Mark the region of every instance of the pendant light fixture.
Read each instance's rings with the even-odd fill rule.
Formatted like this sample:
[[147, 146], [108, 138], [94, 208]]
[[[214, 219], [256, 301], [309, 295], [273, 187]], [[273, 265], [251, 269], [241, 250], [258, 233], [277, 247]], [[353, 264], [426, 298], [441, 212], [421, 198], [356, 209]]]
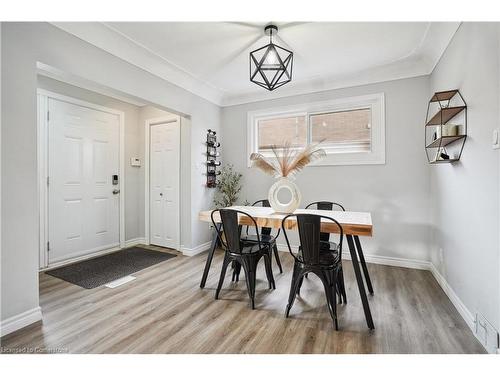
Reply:
[[250, 53], [250, 81], [270, 91], [282, 86], [292, 80], [293, 52], [279, 46], [273, 43], [273, 35], [277, 34], [278, 29], [276, 25], [271, 24], [265, 27], [265, 34], [270, 37], [270, 43]]

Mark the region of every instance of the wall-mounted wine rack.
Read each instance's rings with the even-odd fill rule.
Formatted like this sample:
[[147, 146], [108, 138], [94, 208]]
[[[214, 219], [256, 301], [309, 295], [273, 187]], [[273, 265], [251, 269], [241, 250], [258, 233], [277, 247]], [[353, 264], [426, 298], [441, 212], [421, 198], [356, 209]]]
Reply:
[[221, 172], [217, 170], [217, 167], [221, 165], [221, 161], [217, 161], [217, 157], [221, 154], [217, 151], [221, 144], [217, 140], [216, 132], [209, 129], [207, 130], [206, 151], [207, 160], [206, 163], [206, 168], [207, 182], [206, 184], [208, 188], [215, 188], [217, 184], [217, 177]]

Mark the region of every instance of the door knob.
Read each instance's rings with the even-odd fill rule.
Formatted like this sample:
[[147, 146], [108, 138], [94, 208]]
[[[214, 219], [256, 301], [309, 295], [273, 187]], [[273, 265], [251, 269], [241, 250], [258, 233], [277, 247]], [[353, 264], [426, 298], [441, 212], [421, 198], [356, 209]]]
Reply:
[[118, 189], [114, 189], [112, 193], [115, 195], [119, 194], [120, 192], [120, 190]]
[[161, 196], [159, 197], [163, 197], [163, 193], [158, 194]]

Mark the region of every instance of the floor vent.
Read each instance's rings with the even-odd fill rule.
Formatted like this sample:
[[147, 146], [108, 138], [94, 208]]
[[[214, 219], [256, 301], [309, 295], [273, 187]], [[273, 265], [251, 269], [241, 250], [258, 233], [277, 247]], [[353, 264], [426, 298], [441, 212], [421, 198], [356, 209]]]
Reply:
[[132, 276], [129, 275], [118, 279], [106, 284], [105, 283], [105, 287], [111, 288], [115, 288], [136, 279], [136, 277]]

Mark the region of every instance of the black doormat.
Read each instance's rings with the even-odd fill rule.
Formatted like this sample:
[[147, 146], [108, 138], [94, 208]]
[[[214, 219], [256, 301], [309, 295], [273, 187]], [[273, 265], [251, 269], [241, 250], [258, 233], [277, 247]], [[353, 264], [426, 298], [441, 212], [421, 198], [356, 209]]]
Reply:
[[92, 289], [108, 283], [136, 272], [148, 267], [175, 257], [176, 255], [163, 252], [146, 249], [139, 247], [132, 247], [109, 254], [48, 271], [45, 272], [47, 274], [82, 287], [88, 289]]

